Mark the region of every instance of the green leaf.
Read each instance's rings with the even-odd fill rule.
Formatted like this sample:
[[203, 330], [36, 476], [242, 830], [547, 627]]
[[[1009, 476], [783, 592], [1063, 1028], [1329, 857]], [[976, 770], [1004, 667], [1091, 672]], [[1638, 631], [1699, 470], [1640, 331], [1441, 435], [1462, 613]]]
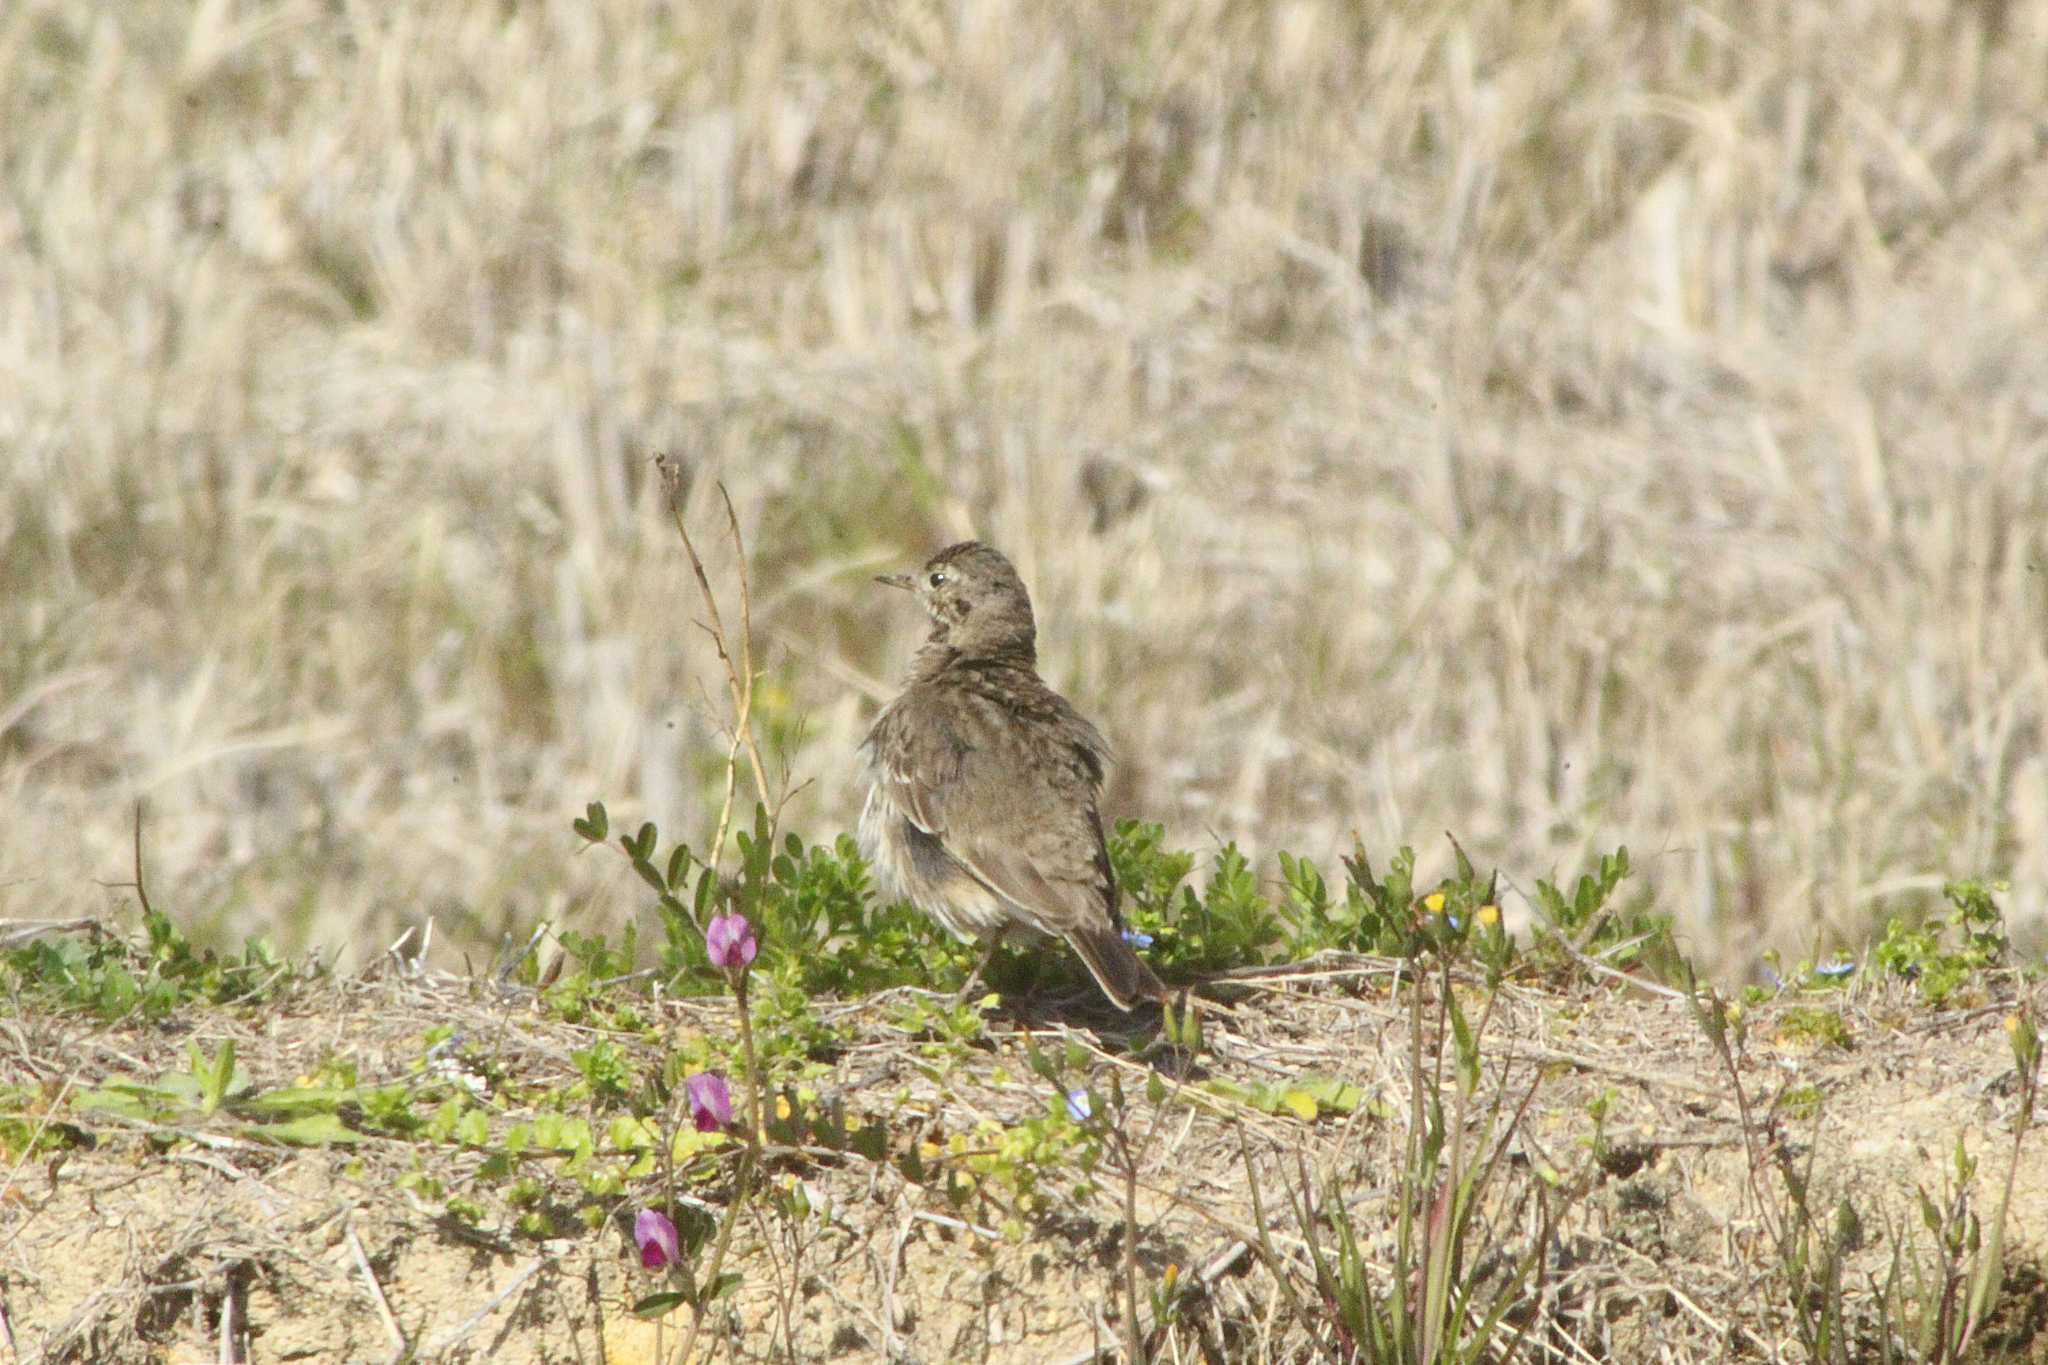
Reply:
[[665, 1291], [644, 1297], [633, 1304], [631, 1311], [635, 1316], [645, 1319], [657, 1319], [667, 1315], [679, 1306], [685, 1305], [689, 1300], [679, 1291]]
[[870, 1123], [860, 1128], [847, 1132], [844, 1145], [845, 1149], [873, 1161], [879, 1161], [884, 1158], [887, 1148], [887, 1132], [880, 1124]]
[[234, 1102], [233, 1109], [238, 1115], [264, 1120], [281, 1120], [319, 1113], [334, 1113], [343, 1103], [358, 1103], [358, 1090], [354, 1087], [289, 1087], [260, 1093]]
[[251, 1126], [247, 1131], [252, 1135], [295, 1146], [318, 1147], [353, 1144], [361, 1140], [363, 1135], [350, 1128], [336, 1115], [330, 1112], [308, 1114], [285, 1121]]
[[174, 1099], [161, 1089], [122, 1081], [111, 1081], [103, 1086], [75, 1094], [70, 1102], [74, 1107], [88, 1111], [100, 1110], [132, 1118], [151, 1119], [161, 1115]]
[[607, 1142], [612, 1149], [623, 1152], [647, 1150], [655, 1147], [658, 1142], [658, 1134], [645, 1120], [631, 1115], [620, 1115], [612, 1120], [607, 1129]]
[[470, 1109], [455, 1123], [453, 1137], [466, 1146], [479, 1147], [486, 1145], [489, 1138], [487, 1117], [482, 1109]]
[[1302, 1089], [1287, 1089], [1277, 1097], [1279, 1106], [1287, 1110], [1305, 1122], [1313, 1122], [1318, 1116], [1318, 1104], [1315, 1097]]
[[1352, 1113], [1366, 1099], [1363, 1090], [1358, 1086], [1329, 1077], [1316, 1077], [1305, 1080], [1296, 1087], [1296, 1092], [1310, 1096], [1322, 1109], [1334, 1113]]
[[187, 1042], [191, 1075], [198, 1085], [198, 1105], [203, 1114], [212, 1115], [230, 1090], [234, 1077], [235, 1048], [232, 1039], [223, 1039], [210, 1062], [203, 1057], [196, 1041]]
[[1027, 1064], [1033, 1072], [1046, 1082], [1055, 1086], [1059, 1085], [1059, 1073], [1054, 1065], [1037, 1046], [1031, 1034], [1027, 1032], [1024, 1036]]

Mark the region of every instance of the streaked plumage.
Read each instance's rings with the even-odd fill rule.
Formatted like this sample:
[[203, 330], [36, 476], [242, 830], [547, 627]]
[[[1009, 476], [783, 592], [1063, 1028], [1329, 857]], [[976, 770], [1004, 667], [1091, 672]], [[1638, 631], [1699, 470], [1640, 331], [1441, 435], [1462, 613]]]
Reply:
[[1035, 672], [1035, 624], [1024, 584], [1004, 555], [975, 541], [941, 550], [917, 576], [893, 575], [880, 580], [915, 592], [931, 617], [931, 634], [917, 654], [905, 691], [880, 714], [862, 746], [870, 788], [861, 821], [861, 844], [888, 889], [908, 900], [963, 940], [1029, 942], [1055, 936], [1073, 947], [1110, 1000], [1127, 1011], [1140, 999], [1165, 1000], [1168, 992], [1126, 942], [1098, 806], [1109, 751], [1099, 732]]

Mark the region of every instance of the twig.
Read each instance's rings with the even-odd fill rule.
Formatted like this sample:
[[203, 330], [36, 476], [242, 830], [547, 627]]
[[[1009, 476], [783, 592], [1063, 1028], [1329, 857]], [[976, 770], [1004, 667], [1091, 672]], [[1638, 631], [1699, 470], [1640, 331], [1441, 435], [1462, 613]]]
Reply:
[[123, 1124], [152, 1134], [176, 1137], [214, 1150], [259, 1152], [273, 1150], [265, 1145], [199, 1129], [161, 1123], [108, 1110], [100, 1110], [91, 1116], [96, 1121]]
[[[680, 464], [663, 454], [654, 459], [666, 491], [672, 518], [687, 554], [711, 621], [707, 629], [725, 669], [735, 712], [735, 753], [742, 742], [747, 750], [759, 798], [765, 806], [770, 800], [764, 767], [750, 729], [753, 678], [751, 648], [751, 612], [745, 568], [745, 549], [729, 494], [719, 485], [733, 536], [741, 580], [742, 625], [741, 660], [734, 659], [704, 564], [690, 537], [682, 512]], [[713, 857], [717, 857], [729, 825], [732, 791], [729, 783], [725, 805], [721, 813]]]
[[245, 1358], [240, 1348], [241, 1333], [239, 1323], [247, 1315], [238, 1311], [240, 1299], [241, 1262], [227, 1267], [221, 1302], [218, 1359], [221, 1365], [244, 1365]]
[[135, 803], [132, 832], [132, 862], [134, 881], [126, 883], [115, 882], [98, 884], [111, 889], [132, 889], [136, 891], [145, 916], [153, 915], [154, 911], [147, 894], [144, 872], [142, 845], [142, 826], [145, 810], [145, 801], [139, 797]]
[[717, 485], [725, 509], [734, 546], [740, 587], [742, 669], [745, 682], [741, 695], [736, 695], [738, 727], [745, 736], [757, 789], [764, 804], [769, 802], [763, 764], [749, 725], [752, 692], [755, 674], [752, 652], [751, 596], [744, 543], [734, 507], [728, 491], [721, 480]]
[[[1176, 1301], [1194, 1293], [1198, 1288], [1205, 1292], [1238, 1265], [1251, 1250], [1251, 1242], [1239, 1238], [1212, 1256], [1194, 1275], [1183, 1280], [1174, 1297]], [[1116, 1350], [1116, 1343], [1089, 1347], [1056, 1363], [1056, 1365], [1091, 1365], [1101, 1359], [1106, 1352]]]
[[423, 1354], [429, 1357], [437, 1357], [445, 1353], [466, 1337], [542, 1267], [545, 1258], [537, 1258], [516, 1274], [511, 1281], [466, 1320], [428, 1346]]
[[697, 1284], [697, 1293], [692, 1303], [692, 1322], [676, 1359], [687, 1361], [694, 1359], [693, 1348], [704, 1321], [706, 1300], [715, 1294], [735, 1226], [751, 1192], [751, 1179], [755, 1162], [755, 1149], [750, 1146], [743, 1153], [731, 1204], [718, 1236], [704, 1279]]
[[132, 835], [133, 841], [133, 867], [135, 879], [134, 886], [145, 915], [153, 915], [154, 911], [147, 894], [143, 863], [142, 827], [145, 805], [143, 799], [138, 798], [135, 804]]
[[896, 1360], [898, 1353], [895, 1324], [897, 1311], [895, 1289], [915, 1213], [903, 1218], [892, 1241], [888, 1257], [881, 1275], [881, 1321], [884, 1332], [883, 1348], [885, 1359]]
[[544, 920], [536, 927], [524, 948], [495, 972], [496, 979], [502, 984], [510, 981], [513, 975], [534, 952], [551, 930], [551, 924]]
[[345, 1226], [345, 1235], [357, 1267], [369, 1289], [374, 1306], [394, 1345], [393, 1362], [402, 1359], [408, 1346], [408, 1341], [391, 1310], [370, 1262], [351, 1222]]
[[1214, 970], [1203, 974], [1195, 985], [1223, 982], [1248, 982], [1303, 977], [1335, 979], [1354, 975], [1390, 975], [1400, 971], [1400, 965], [1393, 960], [1329, 949], [1325, 949], [1299, 961]]
[[993, 1242], [1002, 1241], [1002, 1234], [996, 1230], [925, 1210], [916, 1210], [911, 1215], [912, 1219], [930, 1222], [943, 1227], [972, 1234]]
[[55, 920], [12, 920], [0, 921], [0, 926], [5, 926], [4, 932], [0, 932], [0, 950], [10, 949], [45, 934], [90, 930], [97, 936], [103, 928], [99, 920], [91, 916], [73, 919]]

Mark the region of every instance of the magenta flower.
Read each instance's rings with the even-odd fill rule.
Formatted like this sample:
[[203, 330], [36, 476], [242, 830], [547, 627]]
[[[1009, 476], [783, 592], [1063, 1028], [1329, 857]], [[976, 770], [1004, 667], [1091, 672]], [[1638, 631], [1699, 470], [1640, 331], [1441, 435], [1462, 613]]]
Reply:
[[644, 1209], [636, 1216], [633, 1233], [644, 1268], [651, 1270], [661, 1269], [680, 1258], [680, 1249], [677, 1231], [672, 1221], [664, 1214], [652, 1209]]
[[759, 948], [751, 926], [744, 914], [713, 917], [705, 932], [707, 952], [712, 965], [721, 969], [745, 968], [754, 961]]
[[731, 1122], [731, 1100], [725, 1079], [715, 1073], [696, 1073], [687, 1078], [685, 1085], [686, 1098], [697, 1130], [707, 1132], [722, 1131]]

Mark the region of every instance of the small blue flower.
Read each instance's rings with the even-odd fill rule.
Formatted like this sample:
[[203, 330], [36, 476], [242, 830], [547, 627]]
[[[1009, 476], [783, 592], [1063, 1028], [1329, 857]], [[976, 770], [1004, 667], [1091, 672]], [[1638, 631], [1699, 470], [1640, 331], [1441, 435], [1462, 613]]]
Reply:
[[1123, 940], [1129, 945], [1136, 949], [1142, 949], [1149, 948], [1154, 942], [1154, 937], [1149, 934], [1133, 930], [1123, 930], [1122, 935]]
[[1844, 979], [1856, 970], [1856, 963], [1845, 959], [1837, 959], [1814, 967], [1814, 974], [1820, 977], [1835, 980]]
[[1092, 1115], [1092, 1103], [1086, 1089], [1077, 1088], [1069, 1091], [1065, 1098], [1066, 1109], [1069, 1116], [1075, 1122], [1086, 1122]]

